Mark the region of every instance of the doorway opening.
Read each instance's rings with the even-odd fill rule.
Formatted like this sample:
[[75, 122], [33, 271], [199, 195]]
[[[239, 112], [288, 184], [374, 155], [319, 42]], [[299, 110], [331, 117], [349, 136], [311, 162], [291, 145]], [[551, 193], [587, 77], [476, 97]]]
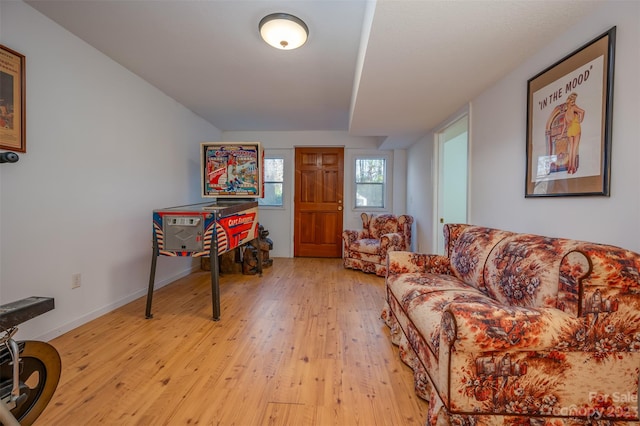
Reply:
[[444, 244], [443, 227], [445, 223], [466, 223], [468, 214], [468, 148], [469, 144], [468, 129], [468, 113], [449, 124], [436, 134], [437, 183], [436, 192], [436, 223], [434, 227], [436, 237], [436, 252], [444, 255]]

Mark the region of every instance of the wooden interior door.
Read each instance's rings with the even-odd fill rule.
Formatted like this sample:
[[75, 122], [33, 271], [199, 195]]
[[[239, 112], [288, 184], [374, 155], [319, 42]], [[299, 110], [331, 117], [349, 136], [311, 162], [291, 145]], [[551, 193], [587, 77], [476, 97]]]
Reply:
[[294, 257], [342, 257], [341, 237], [343, 224], [343, 185], [344, 163], [344, 149], [332, 147], [319, 147], [317, 148], [296, 148], [295, 153], [294, 252]]

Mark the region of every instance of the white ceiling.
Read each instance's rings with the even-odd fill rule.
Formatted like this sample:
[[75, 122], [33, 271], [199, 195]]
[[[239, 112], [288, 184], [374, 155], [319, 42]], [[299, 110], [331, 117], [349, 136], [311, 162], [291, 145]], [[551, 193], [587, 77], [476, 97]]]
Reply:
[[[406, 146], [435, 126], [562, 33], [571, 25], [599, 5], [599, 1], [569, 0], [494, 0], [490, 1], [472, 0], [295, 0], [291, 1], [245, 0], [25, 0], [33, 7], [199, 115], [222, 131], [244, 130], [262, 131], [339, 130], [362, 136], [380, 136], [386, 148]], [[272, 12], [288, 12], [304, 20], [309, 28], [309, 39], [303, 47], [290, 51], [275, 50], [260, 39], [257, 25], [261, 18]]]

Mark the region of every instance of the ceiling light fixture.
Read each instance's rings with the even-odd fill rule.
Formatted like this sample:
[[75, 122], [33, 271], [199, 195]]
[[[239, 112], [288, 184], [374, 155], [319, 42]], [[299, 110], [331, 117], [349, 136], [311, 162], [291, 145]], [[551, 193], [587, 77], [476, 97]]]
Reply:
[[274, 13], [263, 17], [259, 24], [259, 30], [261, 35], [265, 42], [274, 47], [283, 50], [290, 50], [295, 49], [303, 45], [306, 41], [309, 33], [307, 25], [303, 21], [297, 17], [286, 13]]

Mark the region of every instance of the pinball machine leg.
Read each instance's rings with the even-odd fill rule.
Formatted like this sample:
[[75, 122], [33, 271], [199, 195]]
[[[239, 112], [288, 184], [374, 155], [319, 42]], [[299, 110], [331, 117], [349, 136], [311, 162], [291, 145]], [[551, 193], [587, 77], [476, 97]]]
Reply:
[[220, 301], [219, 274], [218, 240], [214, 234], [210, 246], [210, 262], [211, 284], [213, 319], [215, 321], [219, 321], [221, 316]]
[[151, 311], [152, 302], [154, 287], [156, 267], [158, 254], [157, 248], [154, 246], [151, 266], [149, 284], [147, 296], [145, 316], [148, 319], [153, 318]]
[[219, 321], [221, 313], [220, 304], [219, 271], [219, 260], [218, 256], [211, 256], [211, 282], [212, 296], [213, 318], [214, 321]]

